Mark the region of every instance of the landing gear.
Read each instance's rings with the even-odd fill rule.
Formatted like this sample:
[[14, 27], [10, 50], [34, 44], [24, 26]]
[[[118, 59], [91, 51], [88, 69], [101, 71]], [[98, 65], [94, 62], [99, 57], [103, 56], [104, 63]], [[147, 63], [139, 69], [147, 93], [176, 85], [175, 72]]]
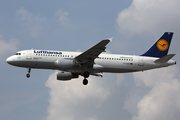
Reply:
[[89, 77], [89, 72], [86, 71], [84, 74], [84, 77], [87, 78]]
[[28, 68], [28, 73], [26, 75], [27, 78], [31, 77], [30, 76], [31, 68]]
[[27, 75], [26, 73], [26, 77], [29, 78], [30, 76], [29, 72]]
[[84, 85], [87, 85], [88, 84], [88, 80], [86, 79], [84, 79], [83, 82]]
[[89, 76], [89, 72], [86, 71], [84, 74], [84, 77], [83, 84], [86, 85], [88, 84], [88, 80], [86, 78], [90, 77]]

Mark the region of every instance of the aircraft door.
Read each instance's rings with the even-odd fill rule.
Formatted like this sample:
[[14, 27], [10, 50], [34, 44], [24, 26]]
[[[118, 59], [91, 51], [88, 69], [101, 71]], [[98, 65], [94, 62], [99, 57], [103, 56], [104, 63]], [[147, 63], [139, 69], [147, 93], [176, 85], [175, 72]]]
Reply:
[[26, 59], [31, 60], [32, 58], [32, 50], [27, 50], [26, 57]]
[[138, 57], [138, 66], [144, 66], [144, 57]]

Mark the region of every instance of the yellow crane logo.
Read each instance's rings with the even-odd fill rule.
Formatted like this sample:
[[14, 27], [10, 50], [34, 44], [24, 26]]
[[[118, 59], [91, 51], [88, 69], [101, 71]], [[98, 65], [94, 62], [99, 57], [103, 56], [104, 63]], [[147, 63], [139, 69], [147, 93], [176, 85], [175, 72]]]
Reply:
[[161, 51], [166, 51], [168, 49], [169, 45], [167, 41], [163, 39], [162, 39], [158, 41], [157, 44], [157, 48]]

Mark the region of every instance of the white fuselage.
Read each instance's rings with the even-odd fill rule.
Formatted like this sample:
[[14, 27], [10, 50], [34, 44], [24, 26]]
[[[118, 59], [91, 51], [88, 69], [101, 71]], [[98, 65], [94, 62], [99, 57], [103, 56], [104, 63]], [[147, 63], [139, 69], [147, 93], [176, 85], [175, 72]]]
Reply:
[[[100, 54], [99, 57], [94, 60], [94, 63], [93, 68], [87, 69], [92, 73], [104, 72], [119, 73], [142, 71], [157, 68], [170, 66], [171, 65], [175, 64], [177, 63], [173, 60], [169, 60], [168, 62], [164, 63], [155, 63], [154, 61], [160, 58], [142, 56], [113, 54]], [[76, 73], [80, 73], [86, 71], [81, 67], [76, 67], [69, 69], [59, 69], [56, 64], [57, 59], [70, 59], [72, 60], [77, 56], [81, 54], [81, 52], [69, 52], [61, 51], [41, 50], [35, 50], [31, 49], [33, 50], [26, 50], [20, 51], [15, 55], [11, 56], [6, 60], [9, 64], [20, 67], [32, 68], [47, 69], [55, 69]]]

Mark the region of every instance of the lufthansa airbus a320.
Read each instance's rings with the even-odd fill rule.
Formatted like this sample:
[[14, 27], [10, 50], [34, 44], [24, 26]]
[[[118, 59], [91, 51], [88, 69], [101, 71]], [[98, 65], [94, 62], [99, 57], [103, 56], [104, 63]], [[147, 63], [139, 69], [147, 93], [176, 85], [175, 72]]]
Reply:
[[91, 75], [98, 76], [102, 77], [102, 72], [119, 73], [134, 72], [148, 70], [157, 68], [166, 67], [176, 64], [176, 61], [170, 59], [176, 54], [168, 54], [168, 52], [173, 34], [172, 32], [165, 32], [155, 43], [148, 51], [143, 54], [138, 56], [132, 55], [110, 54], [102, 54], [100, 53], [105, 52], [106, 46], [113, 38], [103, 40], [91, 48], [84, 52], [72, 52], [62, 51], [42, 50], [38, 50], [34, 49], [28, 50], [23, 50], [16, 53], [16, 54], [9, 57], [6, 60], [7, 63], [14, 66], [28, 68], [28, 72], [26, 76], [28, 79], [30, 76], [31, 68], [44, 69], [54, 69], [58, 70], [57, 75], [57, 80], [67, 81], [73, 79], [78, 78], [80, 75], [84, 77], [83, 84], [85, 85], [89, 84], [87, 78]]

